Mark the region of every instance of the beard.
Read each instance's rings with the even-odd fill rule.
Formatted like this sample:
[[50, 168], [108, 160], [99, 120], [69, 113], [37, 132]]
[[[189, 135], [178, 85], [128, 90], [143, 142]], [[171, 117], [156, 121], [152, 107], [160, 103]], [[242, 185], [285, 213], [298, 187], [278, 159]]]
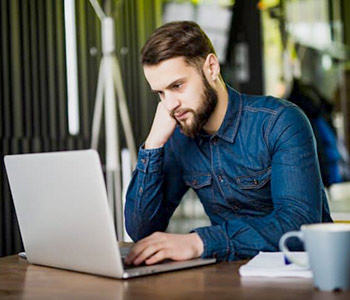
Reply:
[[[191, 110], [193, 109], [187, 110], [193, 114], [193, 119], [190, 124], [186, 124], [186, 120], [183, 122], [176, 120], [180, 127], [182, 133], [187, 136], [193, 138], [198, 134], [203, 127], [208, 121], [214, 110], [217, 104], [218, 98], [217, 91], [210, 85], [202, 71], [203, 92], [201, 96], [201, 104], [197, 111]], [[172, 117], [174, 117], [175, 111], [171, 112]]]

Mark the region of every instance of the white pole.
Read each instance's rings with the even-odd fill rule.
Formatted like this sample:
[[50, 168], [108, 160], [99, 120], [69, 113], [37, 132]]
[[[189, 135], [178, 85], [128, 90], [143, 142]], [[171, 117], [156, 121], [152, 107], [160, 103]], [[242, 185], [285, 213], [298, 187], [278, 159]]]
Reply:
[[75, 1], [71, 0], [65, 0], [64, 5], [65, 26], [66, 52], [66, 60], [67, 82], [68, 104], [68, 127], [70, 135], [77, 135], [80, 129], [79, 112], [78, 80], [77, 59], [76, 31], [75, 12]]
[[122, 240], [123, 236], [123, 224], [122, 201], [121, 175], [119, 131], [118, 124], [118, 119], [114, 80], [115, 75], [113, 74], [114, 70], [113, 65], [114, 61], [113, 57], [115, 49], [114, 36], [114, 21], [111, 17], [102, 18], [102, 44], [104, 64], [105, 97], [105, 110], [106, 132], [106, 163], [107, 177], [111, 177], [107, 180], [108, 185], [110, 206], [117, 228], [118, 239]]
[[136, 166], [137, 159], [136, 150], [136, 146], [135, 146], [133, 134], [130, 120], [127, 105], [126, 98], [122, 81], [121, 73], [119, 63], [115, 56], [113, 59], [114, 61], [113, 66], [114, 82], [117, 89], [119, 109], [120, 114], [125, 135], [127, 146], [130, 152], [130, 162], [131, 162], [130, 166], [133, 170]]
[[[100, 67], [93, 121], [91, 146], [94, 150], [98, 148], [99, 135], [103, 106], [104, 105], [106, 139], [106, 176], [108, 199], [110, 208], [116, 227], [119, 240], [123, 240], [124, 227], [123, 216], [123, 197], [121, 171], [120, 150], [118, 115], [118, 107], [127, 142], [127, 146], [131, 154], [131, 161], [134, 168], [136, 161], [136, 152], [130, 120], [128, 114], [126, 99], [122, 83], [120, 68], [115, 53], [115, 47], [114, 20], [106, 16], [96, 0], [89, 0], [102, 23], [102, 49], [103, 55]], [[130, 180], [124, 178], [123, 182], [126, 188], [126, 181]], [[119, 102], [116, 101], [116, 91], [118, 95]]]
[[91, 148], [97, 150], [98, 148], [99, 137], [100, 129], [102, 114], [103, 104], [104, 82], [104, 60], [102, 59], [100, 63], [100, 67], [98, 76], [98, 80], [97, 87], [95, 103], [93, 119], [92, 129]]

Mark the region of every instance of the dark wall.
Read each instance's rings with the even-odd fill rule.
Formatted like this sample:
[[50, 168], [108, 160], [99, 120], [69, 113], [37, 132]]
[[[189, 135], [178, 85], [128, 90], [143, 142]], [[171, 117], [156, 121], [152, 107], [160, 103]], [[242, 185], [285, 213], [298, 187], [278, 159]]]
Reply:
[[233, 9], [232, 19], [227, 54], [227, 62], [224, 67], [224, 77], [227, 82], [241, 92], [251, 94], [264, 94], [263, 81], [262, 30], [260, 12], [257, 6], [259, 0], [252, 0], [248, 1], [244, 0], [236, 0]]
[[[1, 0], [0, 5], [0, 149], [1, 157], [0, 168], [0, 256], [16, 253], [22, 249], [22, 245], [3, 163], [3, 156], [7, 154], [82, 149], [90, 147], [90, 136], [99, 63], [101, 57], [100, 42], [101, 44], [100, 24], [88, 0], [76, 0], [79, 87], [80, 131], [78, 135], [72, 137], [68, 131], [67, 95], [65, 57], [64, 1], [30, 0]], [[148, 132], [156, 103], [144, 81], [138, 58], [138, 53], [145, 39], [155, 27], [155, 5], [158, 1], [145, 1], [129, 0], [127, 1], [104, 1], [105, 6], [110, 8], [110, 13], [117, 18], [116, 26], [117, 40], [117, 53], [120, 60], [124, 82], [136, 144], [140, 144]], [[100, 149], [103, 154], [103, 132]]]

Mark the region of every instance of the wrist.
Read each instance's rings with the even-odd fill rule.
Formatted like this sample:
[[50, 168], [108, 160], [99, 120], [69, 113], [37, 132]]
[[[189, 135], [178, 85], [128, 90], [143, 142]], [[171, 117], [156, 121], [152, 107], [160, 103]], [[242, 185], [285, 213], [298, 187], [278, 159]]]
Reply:
[[153, 138], [149, 136], [146, 140], [144, 145], [144, 149], [149, 149], [147, 150], [154, 149], [155, 149], [163, 147], [165, 143], [151, 139]]
[[199, 257], [203, 254], [204, 250], [204, 245], [202, 240], [199, 235], [195, 232], [193, 232], [192, 234], [191, 232], [193, 243], [194, 257]]
[[144, 145], [144, 149], [147, 150], [155, 149], [160, 148], [164, 146], [165, 145], [160, 143], [156, 143], [148, 142], [146, 141]]

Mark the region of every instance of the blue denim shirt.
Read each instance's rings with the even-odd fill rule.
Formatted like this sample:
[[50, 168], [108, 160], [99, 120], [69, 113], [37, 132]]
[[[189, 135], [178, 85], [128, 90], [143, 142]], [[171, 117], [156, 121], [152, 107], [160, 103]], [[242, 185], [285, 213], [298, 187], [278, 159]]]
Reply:
[[315, 141], [311, 127], [304, 113], [292, 103], [271, 97], [244, 95], [228, 87], [229, 99], [227, 111], [223, 122], [217, 133], [213, 135], [202, 133], [193, 139], [185, 136], [177, 128], [164, 147], [156, 149], [146, 150], [141, 147], [139, 151], [138, 160], [127, 194], [125, 214], [127, 232], [136, 241], [156, 231], [166, 231], [169, 220], [185, 192], [190, 188], [195, 190], [211, 222], [211, 226], [193, 229], [202, 239], [204, 246], [203, 258], [215, 257], [219, 260], [232, 260], [254, 256], [260, 251], [278, 251], [278, 241], [283, 233], [293, 230], [298, 230], [302, 224], [331, 221], [326, 197], [320, 173], [316, 150]]

